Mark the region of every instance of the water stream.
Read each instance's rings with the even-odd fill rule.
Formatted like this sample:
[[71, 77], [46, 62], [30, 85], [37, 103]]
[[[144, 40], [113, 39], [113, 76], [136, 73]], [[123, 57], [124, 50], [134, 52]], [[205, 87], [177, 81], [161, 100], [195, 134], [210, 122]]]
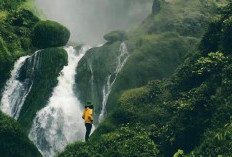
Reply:
[[67, 144], [74, 142], [78, 140], [84, 140], [85, 130], [83, 121], [81, 117], [82, 113], [82, 106], [73, 91], [75, 82], [76, 68], [78, 65], [78, 63], [85, 54], [89, 47], [84, 46], [78, 52], [72, 47], [65, 48], [68, 54], [68, 65], [62, 69], [61, 74], [58, 78], [58, 85], [54, 89], [51, 97], [46, 107], [39, 111], [34, 119], [33, 124], [31, 130], [29, 134], [29, 138], [35, 143], [38, 148], [42, 153], [44, 157], [50, 157], [56, 154], [55, 153], [63, 150]]
[[[33, 78], [35, 70], [38, 68], [39, 63], [40, 51], [36, 51], [32, 56], [24, 56], [18, 59], [14, 65], [14, 69], [11, 72], [11, 76], [9, 80], [7, 81], [2, 94], [2, 100], [1, 98], [0, 108], [3, 112], [16, 119], [18, 119], [21, 109], [24, 103], [26, 98], [30, 91], [33, 85]], [[27, 75], [28, 77], [23, 80], [24, 81], [19, 80], [20, 71], [22, 67], [22, 66], [26, 63], [26, 61], [30, 68], [27, 69]]]
[[129, 55], [128, 52], [127, 47], [125, 43], [126, 42], [122, 42], [119, 49], [120, 53], [118, 57], [117, 58], [117, 65], [115, 70], [113, 74], [108, 75], [107, 80], [106, 78], [106, 83], [103, 88], [102, 93], [103, 94], [102, 107], [99, 117], [99, 123], [101, 123], [106, 115], [106, 105], [110, 94], [113, 86], [116, 80], [119, 73], [125, 64], [127, 60]]
[[[74, 90], [76, 70], [79, 62], [86, 52], [91, 47], [84, 46], [77, 52], [72, 46], [64, 48], [68, 54], [68, 65], [63, 68], [58, 79], [58, 85], [55, 87], [46, 107], [37, 112], [36, 116], [33, 121], [32, 127], [29, 134], [29, 137], [45, 157], [50, 157], [63, 150], [70, 143], [77, 141], [84, 141], [85, 129], [83, 121], [81, 117], [83, 108], [75, 94]], [[10, 79], [7, 81], [3, 91], [0, 107], [1, 110], [16, 119], [19, 117], [20, 111], [33, 85], [34, 73], [40, 66], [40, 55], [43, 51], [37, 51], [31, 56], [26, 56], [22, 57], [16, 62], [12, 71]], [[119, 73], [125, 64], [129, 55], [125, 43], [121, 43], [119, 51], [119, 55], [117, 58], [117, 65], [114, 73], [109, 75], [106, 80], [106, 83], [102, 90], [103, 96], [102, 108], [99, 117], [99, 124], [103, 120], [106, 114], [106, 106], [109, 95], [116, 80]], [[19, 79], [21, 70], [24, 64], [28, 65], [26, 70], [27, 76], [22, 80]], [[92, 66], [89, 64], [92, 76], [91, 79], [91, 89], [93, 94], [93, 83], [94, 79]]]

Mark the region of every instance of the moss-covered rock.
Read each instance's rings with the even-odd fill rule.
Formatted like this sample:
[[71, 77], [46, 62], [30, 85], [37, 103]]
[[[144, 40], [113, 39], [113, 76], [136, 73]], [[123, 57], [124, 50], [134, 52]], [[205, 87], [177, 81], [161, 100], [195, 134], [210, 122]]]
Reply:
[[[47, 103], [48, 100], [52, 93], [53, 89], [57, 84], [58, 82], [57, 77], [59, 76], [60, 72], [67, 63], [68, 61], [68, 57], [67, 53], [64, 49], [60, 48], [51, 48], [40, 51], [37, 55], [32, 56], [32, 58], [27, 59], [21, 70], [19, 78], [22, 81], [29, 79], [29, 81], [33, 82], [33, 84], [30, 93], [29, 93], [21, 110], [20, 115], [18, 120], [26, 130], [28, 132], [30, 128], [37, 111], [44, 107]], [[32, 69], [33, 65], [33, 63], [37, 63], [35, 69]], [[30, 71], [34, 70], [34, 72], [33, 73]], [[31, 69], [33, 70], [28, 70]]]
[[0, 89], [2, 88], [4, 84], [6, 79], [9, 75], [10, 70], [13, 62], [12, 57], [7, 48], [5, 43], [1, 37], [0, 38], [0, 66], [1, 64], [0, 69], [0, 74], [1, 72], [0, 81]]
[[31, 157], [31, 156], [38, 157], [43, 157], [34, 145], [29, 139], [26, 134], [21, 127], [14, 119], [7, 116], [0, 111], [0, 153], [2, 157], [26, 157], [26, 156]]
[[70, 31], [64, 26], [56, 22], [47, 20], [48, 21], [41, 21], [36, 24], [33, 30], [32, 43], [34, 46], [40, 49], [51, 47], [56, 47], [65, 46], [69, 39], [70, 35]]
[[[126, 42], [129, 50], [130, 55], [125, 65], [119, 74], [109, 96], [107, 107], [107, 113], [111, 113], [112, 109], [117, 108], [117, 101], [121, 94], [126, 90], [143, 86], [149, 81], [155, 79], [162, 79], [170, 76], [184, 59], [189, 52], [198, 44], [210, 21], [210, 19], [215, 13], [215, 8], [219, 2], [211, 1], [198, 2], [200, 0], [186, 1], [180, 0], [172, 1], [154, 0], [153, 13], [157, 16], [150, 16], [137, 28], [127, 33], [129, 38]], [[108, 42], [108, 43], [99, 48], [99, 53], [89, 53], [87, 57], [99, 63], [92, 66], [94, 77], [94, 92], [96, 92], [96, 87], [100, 87], [97, 92], [101, 94], [95, 95], [98, 101], [97, 102], [100, 106], [102, 95], [102, 90], [105, 77], [101, 81], [97, 82], [96, 79], [99, 78], [98, 73], [101, 76], [108, 76], [110, 70], [105, 70], [112, 66], [112, 62], [107, 61], [112, 61], [111, 56], [107, 56], [101, 51], [108, 51], [105, 53], [111, 54], [115, 57], [115, 50], [113, 50], [116, 41], [121, 41], [125, 39], [123, 32], [115, 31], [106, 35], [105, 38]], [[93, 62], [80, 62], [79, 67], [78, 67], [82, 72], [78, 71], [86, 78], [79, 78], [78, 83], [80, 99], [85, 101], [91, 91], [85, 89], [91, 89], [91, 71], [88, 64]], [[97, 59], [92, 56], [99, 55]], [[98, 69], [98, 65], [101, 65], [101, 69]], [[187, 9], [188, 14], [184, 14]], [[207, 5], [207, 10], [205, 9]], [[99, 108], [97, 108], [97, 113]]]
[[104, 38], [106, 40], [109, 42], [112, 42], [110, 43], [117, 41], [124, 41], [128, 39], [127, 34], [125, 32], [121, 31], [115, 31], [111, 32], [105, 35]]
[[117, 62], [117, 57], [120, 53], [119, 49], [120, 47], [121, 42], [118, 41], [111, 44], [107, 43], [102, 47], [91, 48], [81, 60], [76, 70], [77, 71], [76, 80], [75, 78], [77, 90], [77, 94], [82, 103], [86, 103], [86, 101], [91, 100], [92, 100], [95, 105], [95, 111], [97, 114], [100, 113], [102, 100], [102, 94], [103, 86], [105, 85], [107, 77], [111, 74], [113, 74], [116, 68]]
[[[33, 26], [40, 20], [29, 11], [24, 9], [18, 9], [16, 10], [12, 10], [11, 12], [3, 11], [5, 12], [0, 12], [0, 16], [4, 14], [4, 16], [0, 21], [0, 74], [1, 72], [0, 79], [0, 90], [2, 89], [7, 79], [10, 75], [10, 71], [12, 68], [15, 61], [21, 56], [29, 54], [33, 52], [34, 50], [31, 43], [31, 34]], [[0, 92], [0, 96], [1, 98], [1, 94]]]

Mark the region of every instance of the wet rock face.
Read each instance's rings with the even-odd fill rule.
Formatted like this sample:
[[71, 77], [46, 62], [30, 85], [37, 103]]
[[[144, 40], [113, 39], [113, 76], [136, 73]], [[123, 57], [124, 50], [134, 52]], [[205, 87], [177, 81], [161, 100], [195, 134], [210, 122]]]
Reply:
[[47, 103], [47, 102], [50, 97], [54, 87], [56, 86], [58, 82], [57, 78], [60, 74], [61, 70], [68, 64], [68, 55], [66, 51], [62, 48], [50, 48], [39, 51], [25, 61], [25, 63], [20, 70], [20, 72], [18, 80], [21, 82], [26, 82], [27, 85], [31, 85], [31, 89], [29, 93], [26, 98], [19, 115], [18, 122], [23, 126], [24, 130], [28, 132], [30, 128], [37, 111], [41, 110]]
[[33, 46], [38, 47], [36, 48], [42, 49], [52, 47], [56, 47], [65, 46], [68, 41], [70, 37], [70, 31], [64, 26], [56, 22], [51, 21], [47, 20], [49, 21], [41, 21], [36, 24], [33, 30], [32, 41]]
[[154, 0], [152, 8], [152, 15], [155, 15], [159, 13], [161, 9], [161, 0]]

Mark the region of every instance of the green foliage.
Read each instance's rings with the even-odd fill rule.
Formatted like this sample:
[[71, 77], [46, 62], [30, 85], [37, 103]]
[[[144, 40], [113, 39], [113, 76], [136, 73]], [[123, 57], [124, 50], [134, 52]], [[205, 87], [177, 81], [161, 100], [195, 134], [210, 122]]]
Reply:
[[223, 1], [201, 1], [197, 0], [187, 1], [179, 0], [166, 2], [164, 1], [158, 1], [154, 0], [154, 6], [158, 12], [150, 16], [137, 28], [128, 33], [129, 39], [127, 43], [131, 54], [126, 64], [118, 76], [118, 78], [110, 94], [107, 105], [107, 112], [109, 112], [116, 107], [117, 101], [122, 93], [126, 90], [146, 85], [150, 81], [156, 79], [161, 79], [166, 78], [173, 74], [179, 64], [183, 62], [186, 55], [190, 53], [197, 44], [210, 22], [212, 15], [215, 15], [217, 4], [226, 3]]
[[[24, 9], [19, 9], [14, 12], [12, 12], [9, 16], [9, 23], [13, 26], [19, 26], [25, 28], [30, 28], [30, 29], [39, 21], [38, 17], [35, 16], [31, 11]], [[28, 36], [29, 34], [29, 31], [27, 31], [28, 34], [20, 34], [18, 35], [23, 35]]]
[[230, 17], [224, 20], [222, 26], [222, 50], [227, 53], [230, 53], [231, 55], [232, 49], [231, 43], [232, 39], [232, 16], [230, 16]]
[[94, 141], [96, 141], [100, 139], [101, 137], [99, 135], [105, 134], [115, 131], [117, 128], [118, 127], [116, 123], [112, 123], [112, 120], [108, 120], [110, 119], [106, 120], [98, 125], [97, 129], [95, 130], [91, 136], [91, 140]]
[[208, 131], [207, 134], [203, 135], [205, 136], [205, 139], [199, 147], [198, 147], [193, 151], [191, 153], [192, 156], [207, 156], [211, 157], [215, 156], [219, 156], [223, 157], [230, 156], [232, 155], [231, 150], [232, 143], [231, 140], [231, 134], [232, 132], [231, 123], [227, 123], [224, 127], [214, 131]]
[[[201, 1], [197, 0], [187, 1], [180, 0], [170, 1], [154, 0], [154, 9], [158, 11], [158, 12], [150, 16], [138, 27], [132, 30], [128, 34], [128, 39], [126, 42], [130, 55], [124, 67], [119, 74], [110, 94], [107, 105], [107, 113], [110, 113], [113, 109], [117, 108], [117, 102], [122, 93], [127, 90], [140, 87], [145, 85], [150, 81], [156, 79], [162, 79], [171, 76], [178, 66], [193, 49], [197, 45], [206, 29], [211, 19], [216, 13], [217, 4], [225, 3], [223, 0], [217, 1]], [[78, 88], [78, 95], [82, 102], [86, 103], [86, 100], [91, 99], [96, 102], [96, 113], [99, 113], [102, 100], [102, 89], [104, 85], [106, 77], [111, 73], [115, 63], [112, 58], [115, 57], [115, 52], [120, 48], [115, 46], [119, 42], [115, 40], [121, 35], [117, 32], [113, 32], [107, 35], [112, 39], [111, 43], [108, 43], [99, 48], [94, 49], [83, 58], [79, 65], [77, 70], [80, 77], [76, 79], [77, 84], [82, 88]], [[94, 76], [93, 87], [91, 85], [91, 77]], [[93, 71], [93, 75], [91, 74], [90, 66], [92, 66]], [[86, 60], [87, 56], [92, 59]], [[89, 92], [90, 90], [95, 92]], [[196, 80], [197, 85], [198, 80]]]
[[0, 69], [1, 76], [0, 79], [0, 90], [3, 87], [5, 79], [9, 76], [10, 70], [13, 62], [12, 59], [11, 55], [8, 50], [5, 43], [0, 36], [0, 66], [1, 64]]
[[[27, 132], [30, 128], [37, 111], [41, 109], [46, 105], [48, 100], [52, 93], [53, 88], [57, 85], [58, 82], [57, 77], [59, 76], [60, 72], [63, 68], [68, 63], [68, 59], [67, 52], [62, 48], [49, 48], [38, 52], [39, 60], [37, 67], [34, 72], [33, 76], [31, 76], [31, 72], [27, 70], [29, 69], [33, 66], [33, 62], [32, 61], [31, 63], [29, 59], [27, 59], [21, 70], [19, 78], [22, 81], [29, 78], [33, 81], [33, 85], [29, 94], [28, 95], [22, 108], [20, 114], [20, 115], [18, 120]], [[34, 55], [33, 60], [38, 59]]]
[[5, 157], [9, 157], [13, 156], [22, 157], [29, 156], [42, 157], [42, 156], [37, 149], [29, 139], [26, 134], [22, 129], [20, 125], [13, 119], [7, 116], [0, 111], [0, 139], [1, 137], [0, 144], [0, 152], [1, 156]]
[[45, 21], [46, 18], [42, 11], [38, 8], [37, 7], [35, 3], [35, 0], [26, 0], [22, 5], [21, 7], [27, 10], [31, 10], [29, 11], [33, 12], [33, 14], [40, 18], [42, 21], [44, 19]]
[[232, 21], [231, 20], [231, 5], [232, 7], [231, 1], [227, 6], [220, 8], [220, 16], [216, 17], [213, 23], [211, 23], [207, 32], [204, 36], [201, 43], [201, 49], [205, 55], [206, 54], [209, 52], [223, 51], [225, 53], [231, 53], [232, 49], [230, 45], [231, 40], [231, 35], [232, 31], [231, 26]]
[[[127, 42], [132, 48], [131, 56], [119, 76], [111, 95], [109, 99], [108, 111], [112, 111], [92, 136], [92, 141], [86, 144], [96, 143], [94, 149], [102, 146], [106, 146], [95, 152], [109, 152], [114, 153], [114, 150], [124, 150], [119, 147], [117, 142], [121, 133], [126, 134], [123, 130], [119, 129], [123, 125], [129, 123], [133, 125], [140, 123], [151, 127], [146, 129], [150, 137], [157, 145], [159, 152], [159, 156], [170, 156], [183, 154], [179, 149], [183, 150], [187, 156], [231, 156], [231, 125], [232, 99], [231, 95], [232, 89], [232, 59], [229, 42], [230, 40], [230, 19], [232, 12], [231, 7], [226, 9], [210, 26], [203, 38], [198, 49], [194, 52], [185, 57], [185, 61], [168, 80], [156, 81], [151, 81], [145, 86], [135, 89], [131, 89], [145, 84], [150, 80], [157, 78], [163, 78], [160, 71], [168, 72], [172, 73], [175, 69], [170, 69], [182, 61], [179, 56], [186, 54], [185, 50], [190, 48], [199, 38], [186, 38], [186, 36], [192, 35], [193, 32], [184, 32], [187, 34], [182, 34], [181, 32], [144, 35], [133, 45], [135, 41], [130, 40]], [[212, 1], [202, 2], [196, 3], [196, 1], [186, 1], [185, 5], [194, 4], [193, 7], [202, 7], [198, 5], [208, 6], [208, 9], [216, 7]], [[157, 69], [156, 73], [153, 73], [156, 67], [161, 68], [163, 61], [168, 66], [162, 69]], [[180, 41], [185, 45], [189, 42], [190, 47], [186, 48], [178, 45]], [[174, 5], [184, 5], [179, 1], [169, 1]], [[162, 8], [160, 13], [153, 18], [159, 18], [161, 12], [164, 16], [164, 8]], [[112, 98], [114, 91], [117, 95], [115, 99]], [[130, 83], [134, 83], [134, 86], [128, 87]], [[209, 17], [209, 12], [203, 15]], [[137, 129], [135, 134], [140, 134]], [[202, 20], [208, 19], [204, 16]], [[77, 148], [84, 148], [83, 145]], [[175, 11], [172, 7], [170, 11]], [[187, 43], [185, 39], [190, 39]], [[134, 127], [129, 127], [131, 131]], [[105, 131], [107, 127], [111, 128]], [[169, 5], [166, 9], [170, 9]], [[192, 25], [184, 31], [188, 30]], [[176, 49], [176, 53], [172, 52]], [[194, 29], [199, 27], [197, 25]], [[177, 28], [175, 25], [174, 30]]]
[[225, 57], [223, 53], [217, 52], [215, 53], [210, 53], [209, 52], [208, 57], [202, 57], [198, 59], [194, 65], [195, 70], [194, 68], [193, 74], [194, 73], [195, 73], [199, 75], [208, 74], [206, 73], [216, 72], [223, 67], [224, 64], [225, 66], [228, 57]]
[[159, 151], [157, 150], [156, 146], [153, 141], [149, 138], [150, 135], [147, 128], [145, 128], [139, 124], [137, 124], [133, 126], [125, 125], [127, 126], [122, 126], [115, 131], [110, 133], [105, 134], [101, 136], [100, 140], [97, 141], [91, 140], [87, 143], [78, 143], [68, 146], [64, 152], [58, 155], [58, 157], [62, 157], [73, 156], [73, 157], [84, 156], [88, 157], [92, 156], [101, 157], [105, 156], [118, 157], [125, 157], [123, 156], [132, 157], [139, 157], [154, 156], [154, 157], [158, 156]]
[[111, 32], [105, 35], [104, 38], [105, 40], [112, 43], [112, 42], [119, 41], [124, 41], [128, 39], [127, 34], [125, 32], [121, 31], [114, 31], [112, 32]]
[[51, 21], [47, 20], [49, 21], [41, 21], [36, 24], [33, 30], [32, 43], [35, 47], [42, 49], [43, 48], [54, 47], [65, 46], [69, 39], [70, 35], [70, 31], [64, 26], [56, 22]]
[[207, 54], [209, 52], [216, 52], [218, 50], [220, 42], [221, 30], [221, 24], [220, 19], [215, 19], [214, 22], [212, 22], [209, 26], [208, 30], [207, 31], [204, 35], [200, 45], [201, 51], [203, 51], [204, 54]]
[[100, 157], [104, 157], [98, 153], [97, 150], [93, 149], [93, 145], [87, 144], [82, 142], [78, 142], [74, 144], [72, 144], [67, 146], [65, 151], [59, 154], [58, 153], [56, 157], [93, 157], [91, 156]]
[[104, 156], [110, 156], [121, 157], [125, 156], [132, 157], [143, 156], [141, 157], [150, 156], [156, 156], [158, 155], [158, 151], [155, 144], [150, 140], [149, 136], [149, 132], [145, 129], [138, 125], [136, 126], [135, 124], [135, 127], [122, 127], [118, 130], [112, 133], [102, 135], [102, 140], [100, 141], [100, 145], [102, 146], [99, 151], [104, 152]]
[[[1, 11], [0, 28], [0, 74], [1, 72], [0, 79], [0, 89], [2, 89], [3, 85], [4, 85], [7, 78], [9, 77], [11, 68], [13, 67], [13, 63], [18, 59], [18, 57], [29, 54], [33, 51], [34, 51], [32, 46], [31, 43], [31, 31], [34, 24], [38, 22], [39, 19], [36, 17], [30, 12], [24, 9], [18, 9], [14, 10], [9, 11], [11, 12], [5, 11]], [[12, 1], [12, 3], [14, 2], [16, 1]]]
[[0, 0], [0, 10], [8, 10], [9, 11], [10, 10], [17, 9], [22, 3], [26, 1], [27, 0]]
[[[185, 1], [181, 0], [169, 1], [168, 2], [161, 0], [154, 0], [154, 10], [159, 11], [158, 14], [153, 14], [153, 17], [151, 17], [152, 24], [148, 25], [145, 23], [149, 30], [151, 32], [157, 33], [171, 31], [177, 32], [181, 35], [186, 36], [192, 36], [197, 37], [201, 36], [204, 32], [206, 28], [209, 23], [210, 19], [215, 12], [217, 4], [221, 2], [223, 0], [217, 1], [212, 0], [208, 1], [203, 1], [197, 0]], [[159, 6], [161, 6], [161, 9], [159, 9]]]
[[118, 98], [119, 98], [123, 91], [130, 89], [139, 87], [145, 85], [150, 81], [156, 79], [160, 79], [165, 78], [171, 75], [177, 67], [184, 59], [185, 55], [190, 51], [192, 46], [196, 43], [196, 39], [190, 38], [185, 38], [175, 33], [165, 33], [157, 35], [147, 35], [143, 36], [137, 41], [136, 45], [136, 49], [130, 56], [127, 61], [127, 62], [121, 72], [119, 73], [118, 78], [113, 88], [108, 100], [107, 109], [109, 112], [114, 108]]
[[182, 157], [184, 153], [184, 151], [179, 149], [174, 155], [173, 157]]

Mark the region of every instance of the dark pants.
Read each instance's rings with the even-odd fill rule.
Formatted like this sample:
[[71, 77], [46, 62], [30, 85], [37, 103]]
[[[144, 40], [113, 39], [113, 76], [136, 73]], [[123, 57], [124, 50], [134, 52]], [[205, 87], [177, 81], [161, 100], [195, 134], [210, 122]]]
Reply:
[[91, 130], [92, 126], [93, 125], [89, 123], [85, 123], [86, 130], [85, 141], [89, 141], [88, 140]]

